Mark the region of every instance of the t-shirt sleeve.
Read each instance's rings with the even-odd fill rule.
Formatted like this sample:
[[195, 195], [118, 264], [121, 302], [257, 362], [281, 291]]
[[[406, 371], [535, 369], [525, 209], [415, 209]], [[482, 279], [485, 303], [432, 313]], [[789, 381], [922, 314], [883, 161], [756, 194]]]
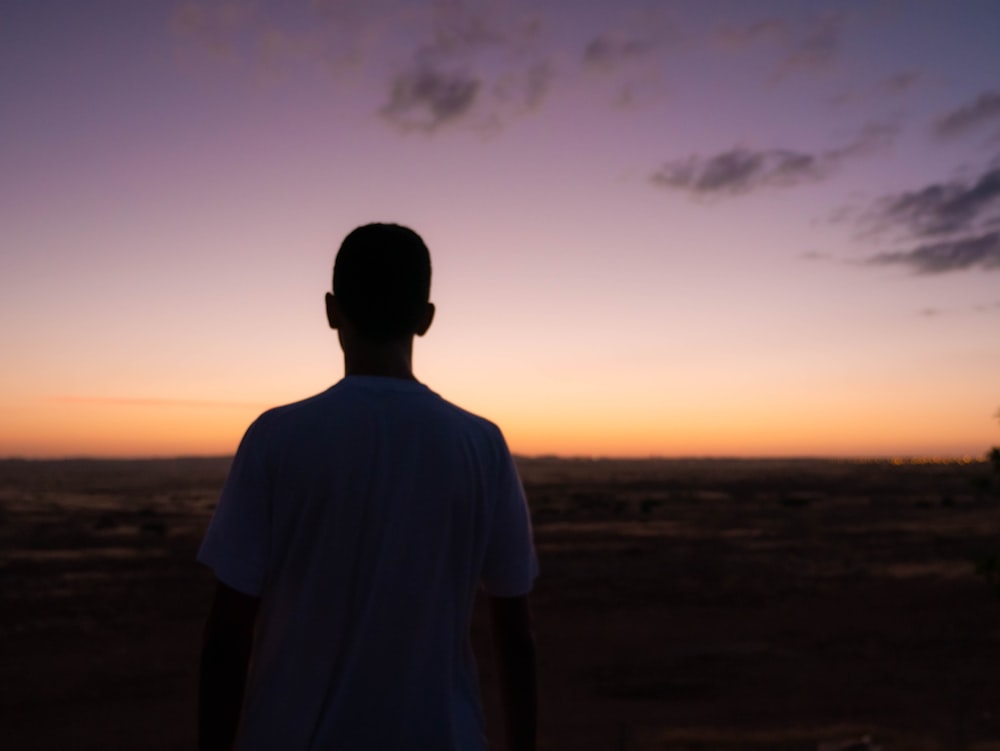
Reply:
[[513, 597], [528, 593], [532, 588], [539, 569], [533, 539], [530, 516], [525, 494], [512, 457], [501, 437], [503, 452], [501, 477], [488, 540], [481, 579], [482, 585], [490, 595], [502, 597]]
[[267, 570], [270, 544], [270, 485], [262, 455], [260, 419], [246, 431], [234, 459], [228, 477], [197, 556], [198, 561], [213, 570], [218, 580], [230, 587], [245, 594], [256, 596], [261, 594]]

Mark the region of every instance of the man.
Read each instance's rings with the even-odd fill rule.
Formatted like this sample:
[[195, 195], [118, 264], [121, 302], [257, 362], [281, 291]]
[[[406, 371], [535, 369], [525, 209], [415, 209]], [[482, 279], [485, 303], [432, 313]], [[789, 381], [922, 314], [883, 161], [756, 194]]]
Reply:
[[371, 224], [350, 232], [338, 252], [325, 311], [343, 349], [346, 376], [323, 394], [263, 413], [245, 433], [198, 556], [217, 575], [217, 589], [205, 631], [199, 696], [199, 734], [201, 750], [280, 751], [478, 750], [486, 747], [477, 676], [469, 642], [469, 623], [477, 587], [488, 593], [504, 702], [508, 749], [534, 749], [536, 706], [534, 642], [526, 598], [537, 572], [527, 506], [517, 472], [499, 429], [445, 401], [413, 378], [412, 339], [427, 332], [435, 311], [429, 300], [430, 260], [426, 245], [412, 230], [393, 224]]

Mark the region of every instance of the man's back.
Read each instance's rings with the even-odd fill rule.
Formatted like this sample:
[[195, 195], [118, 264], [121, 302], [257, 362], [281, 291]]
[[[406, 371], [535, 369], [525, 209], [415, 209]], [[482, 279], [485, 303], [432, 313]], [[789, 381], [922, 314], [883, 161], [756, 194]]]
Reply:
[[526, 505], [508, 450], [497, 427], [442, 400], [418, 382], [396, 378], [352, 375], [317, 397], [265, 413], [248, 429], [199, 556], [225, 585], [261, 599], [240, 735], [239, 749], [485, 748], [476, 674], [468, 642], [468, 621], [479, 582], [493, 595], [512, 596], [527, 593], [536, 572]]

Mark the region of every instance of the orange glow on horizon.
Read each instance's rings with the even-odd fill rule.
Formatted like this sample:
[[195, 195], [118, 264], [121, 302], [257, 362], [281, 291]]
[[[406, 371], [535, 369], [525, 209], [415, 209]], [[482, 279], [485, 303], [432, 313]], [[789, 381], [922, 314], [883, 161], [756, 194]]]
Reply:
[[[883, 409], [876, 419], [861, 420], [835, 405], [806, 411], [760, 406], [740, 410], [680, 408], [664, 405], [643, 410], [636, 406], [574, 408], [570, 405], [550, 405], [548, 412], [533, 411], [532, 404], [496, 402], [471, 407], [499, 424], [514, 453], [529, 456], [546, 455], [591, 457], [712, 456], [754, 457], [807, 456], [858, 457], [923, 456], [981, 456], [998, 438], [986, 421], [979, 435], [968, 435], [962, 416], [939, 416], [934, 442], [916, 437], [926, 417], [904, 410]], [[220, 403], [191, 400], [61, 398], [33, 408], [5, 408], [0, 433], [0, 456], [35, 458], [84, 456], [116, 458], [193, 455], [232, 455], [247, 425], [266, 407], [251, 403]]]
[[150, 400], [145, 404], [126, 401], [119, 403], [76, 401], [68, 400], [31, 410], [7, 410], [0, 433], [0, 456], [35, 458], [79, 457], [137, 458], [158, 456], [229, 455], [233, 453], [244, 430], [260, 410], [254, 407], [215, 407]]

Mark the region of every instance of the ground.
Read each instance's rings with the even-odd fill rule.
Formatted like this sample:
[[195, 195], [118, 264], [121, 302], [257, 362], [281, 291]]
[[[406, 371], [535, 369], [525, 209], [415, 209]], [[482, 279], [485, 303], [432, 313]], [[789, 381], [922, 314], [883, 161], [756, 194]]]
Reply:
[[[808, 460], [677, 460], [611, 461], [528, 459], [519, 462], [531, 505], [542, 572], [533, 599], [540, 660], [540, 748], [588, 751], [862, 749], [1000, 751], [1000, 596], [981, 567], [1000, 552], [1000, 504], [986, 463], [931, 464]], [[142, 462], [0, 462], [0, 707], [5, 749], [174, 749], [194, 747], [196, 667], [202, 627], [213, 579], [192, 561], [229, 463], [222, 458]], [[485, 612], [479, 607], [472, 622], [492, 737], [500, 738], [495, 679]]]

